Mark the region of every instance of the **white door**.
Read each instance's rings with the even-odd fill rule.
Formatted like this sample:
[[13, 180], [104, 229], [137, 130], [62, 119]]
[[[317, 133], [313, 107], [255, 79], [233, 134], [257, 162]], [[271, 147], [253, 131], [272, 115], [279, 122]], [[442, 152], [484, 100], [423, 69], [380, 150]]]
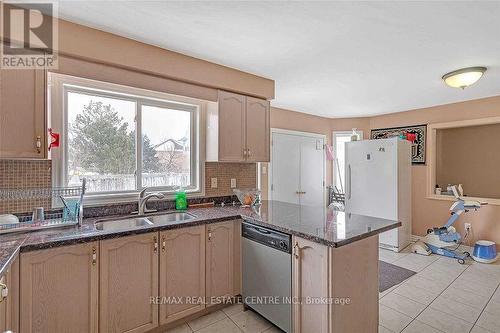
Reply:
[[324, 157], [324, 138], [305, 137], [301, 137], [300, 155], [301, 159], [300, 168], [300, 204], [303, 205], [315, 206], [324, 204]]
[[271, 193], [270, 198], [274, 200], [298, 204], [300, 203], [298, 193], [300, 186], [300, 137], [292, 135], [276, 133], [272, 133], [272, 137], [271, 176]]
[[324, 205], [324, 179], [325, 171], [324, 138], [317, 135], [297, 134], [290, 132], [285, 133], [279, 132], [272, 132], [272, 139], [271, 172], [271, 191], [269, 197], [273, 200], [281, 201], [305, 205]]

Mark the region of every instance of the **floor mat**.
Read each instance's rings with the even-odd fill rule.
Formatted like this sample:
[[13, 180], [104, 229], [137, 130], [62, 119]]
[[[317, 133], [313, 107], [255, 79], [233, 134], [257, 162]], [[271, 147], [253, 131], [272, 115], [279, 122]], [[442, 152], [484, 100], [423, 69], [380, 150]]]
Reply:
[[402, 282], [417, 273], [415, 272], [395, 265], [379, 260], [379, 292], [382, 292]]

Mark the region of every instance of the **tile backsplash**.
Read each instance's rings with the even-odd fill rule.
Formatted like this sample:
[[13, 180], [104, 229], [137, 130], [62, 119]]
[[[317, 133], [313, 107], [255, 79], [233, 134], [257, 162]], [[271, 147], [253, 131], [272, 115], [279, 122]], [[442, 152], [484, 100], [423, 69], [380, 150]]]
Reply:
[[[0, 189], [4, 190], [15, 189], [47, 188], [51, 187], [51, 160], [6, 160], [0, 159]], [[23, 212], [31, 211], [33, 207], [43, 207], [47, 210], [51, 205], [51, 198], [23, 199], [10, 199], [0, 198], [0, 214], [6, 213]]]
[[[205, 196], [210, 197], [230, 195], [233, 194], [230, 184], [231, 178], [236, 179], [236, 184], [238, 188], [252, 188], [256, 187], [257, 179], [256, 163], [230, 163], [208, 162], [205, 165]], [[42, 188], [51, 187], [51, 160], [4, 160], [0, 159], [0, 189], [15, 189]], [[9, 213], [30, 212], [33, 207], [43, 207], [47, 209], [51, 208], [51, 199], [45, 199], [18, 200], [10, 199], [4, 199], [0, 198], [0, 214]], [[211, 178], [217, 178], [217, 188], [211, 188]]]
[[[210, 162], [206, 162], [205, 167], [205, 196], [213, 196], [234, 195], [230, 185], [231, 178], [236, 179], [236, 188], [255, 188], [257, 185], [257, 165], [254, 163], [232, 163]], [[217, 188], [211, 188], [211, 178], [217, 178]]]

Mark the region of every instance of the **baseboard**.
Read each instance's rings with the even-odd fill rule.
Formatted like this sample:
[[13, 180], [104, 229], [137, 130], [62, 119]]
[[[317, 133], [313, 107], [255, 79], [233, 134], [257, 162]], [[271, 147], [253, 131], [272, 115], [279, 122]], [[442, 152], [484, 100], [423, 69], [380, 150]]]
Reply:
[[411, 239], [410, 237], [411, 242], [415, 242], [419, 241], [422, 237], [422, 236], [415, 235], [411, 235]]

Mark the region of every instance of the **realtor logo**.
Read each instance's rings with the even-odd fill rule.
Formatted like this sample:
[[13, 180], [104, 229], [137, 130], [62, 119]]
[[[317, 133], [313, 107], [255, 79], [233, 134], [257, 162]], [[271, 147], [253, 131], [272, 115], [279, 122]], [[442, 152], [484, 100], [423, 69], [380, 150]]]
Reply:
[[57, 68], [57, 30], [56, 7], [56, 3], [50, 2], [12, 2], [1, 4], [1, 34], [3, 41], [1, 44], [1, 63], [0, 67], [6, 69], [38, 69]]

